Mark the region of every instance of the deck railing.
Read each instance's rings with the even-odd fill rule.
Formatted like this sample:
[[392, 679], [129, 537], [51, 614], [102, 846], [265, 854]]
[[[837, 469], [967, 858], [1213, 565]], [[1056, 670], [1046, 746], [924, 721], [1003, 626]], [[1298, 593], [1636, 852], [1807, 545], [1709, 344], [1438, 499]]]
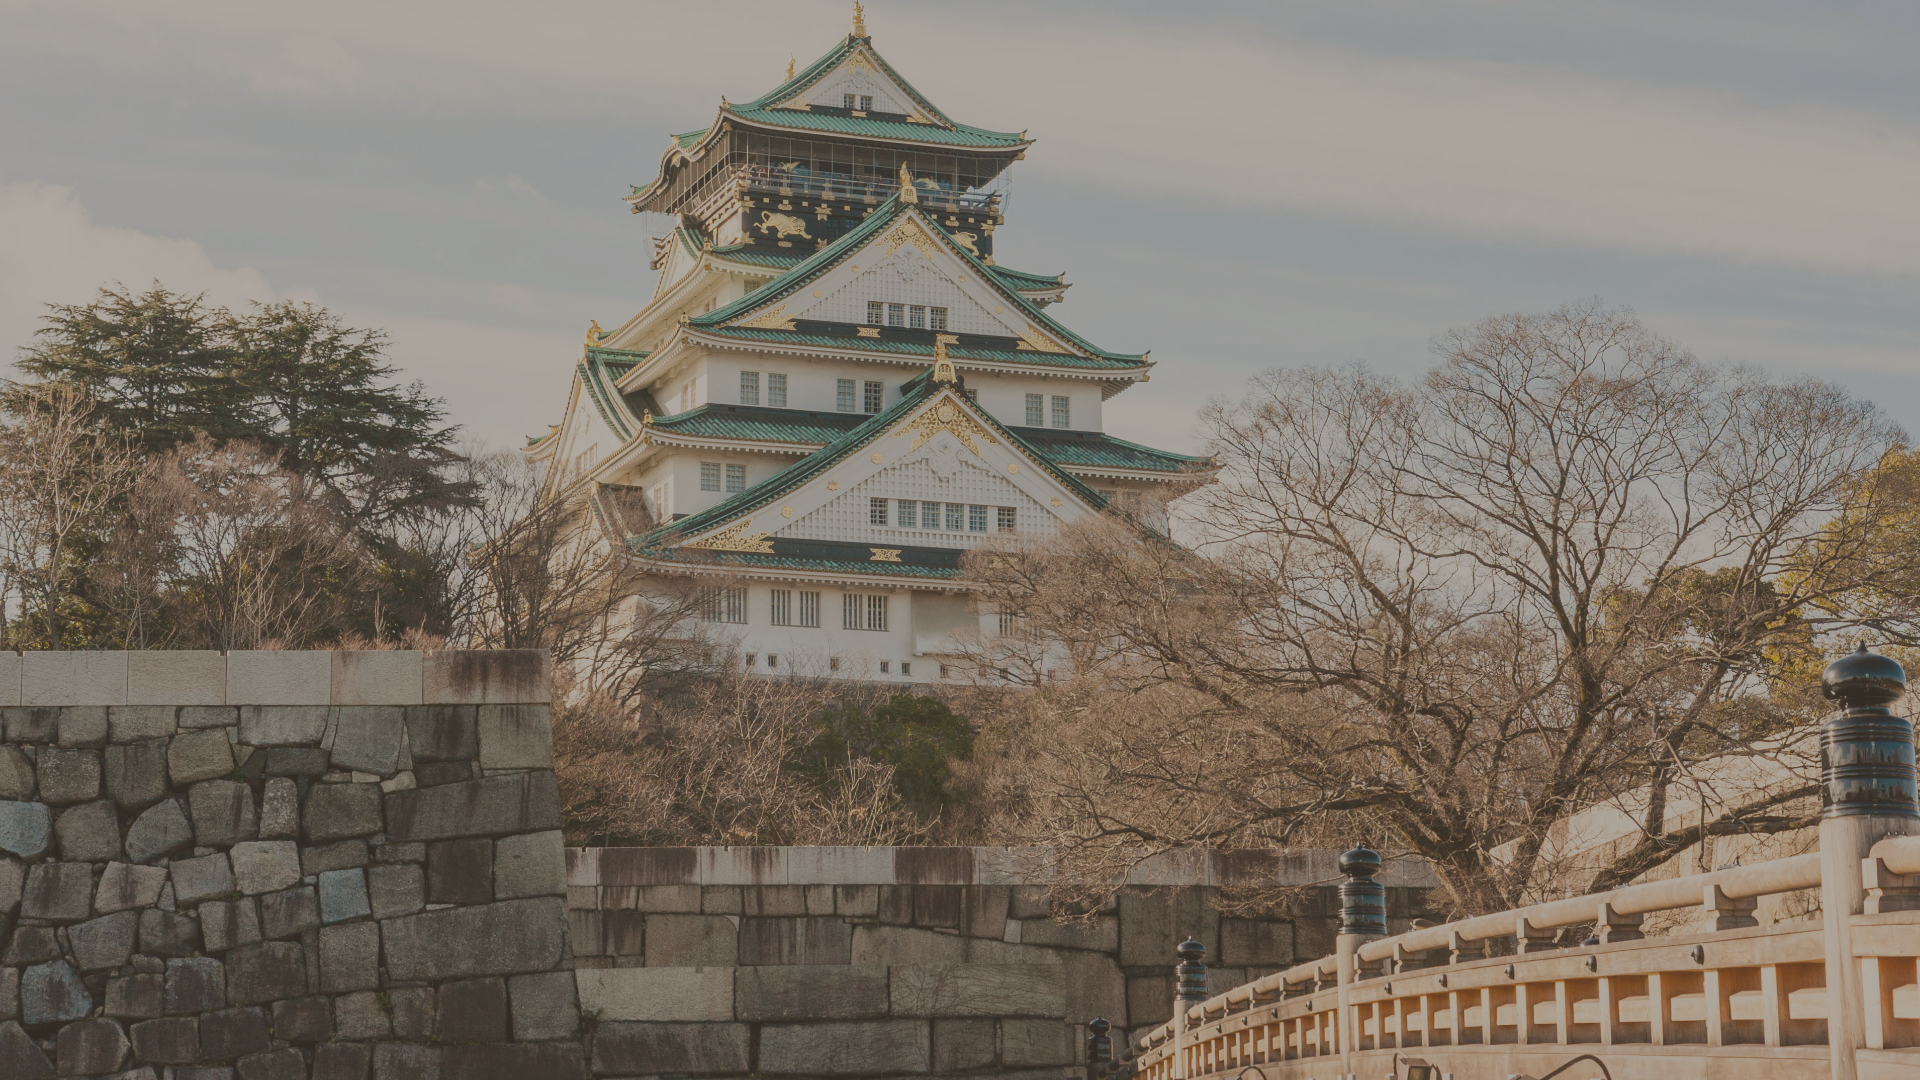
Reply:
[[[1137, 1036], [1112, 1064], [1090, 1051], [1092, 1074], [1160, 1080], [1242, 1077], [1266, 1080], [1343, 1080], [1355, 1076], [1416, 1080], [1518, 1080], [1555, 1075], [1582, 1080], [1714, 1076], [1874, 1078], [1920, 1076], [1920, 834], [1911, 725], [1884, 709], [1905, 683], [1897, 663], [1862, 651], [1829, 667], [1824, 686], [1844, 708], [1823, 730], [1824, 811], [1817, 853], [1637, 885], [1386, 936], [1376, 854], [1361, 848], [1342, 856], [1342, 928], [1336, 953], [1207, 997], [1198, 941], [1182, 944], [1174, 1018]], [[1755, 914], [1761, 897], [1815, 889], [1821, 894], [1818, 917], [1761, 925]], [[1641, 928], [1647, 914], [1703, 908], [1706, 932], [1647, 937]], [[1590, 928], [1577, 944], [1567, 944], [1566, 928]]]

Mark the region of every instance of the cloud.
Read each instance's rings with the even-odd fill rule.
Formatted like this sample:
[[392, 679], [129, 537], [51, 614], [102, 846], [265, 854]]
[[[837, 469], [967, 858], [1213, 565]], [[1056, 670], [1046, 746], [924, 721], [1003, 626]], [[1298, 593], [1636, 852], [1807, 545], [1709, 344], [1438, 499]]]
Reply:
[[199, 244], [96, 223], [71, 188], [37, 183], [0, 184], [0, 349], [0, 369], [10, 364], [16, 347], [29, 344], [48, 303], [86, 303], [102, 286], [118, 281], [138, 291], [156, 279], [178, 292], [205, 292], [210, 303], [233, 306], [276, 299], [274, 290], [264, 275], [255, 269], [219, 267]]

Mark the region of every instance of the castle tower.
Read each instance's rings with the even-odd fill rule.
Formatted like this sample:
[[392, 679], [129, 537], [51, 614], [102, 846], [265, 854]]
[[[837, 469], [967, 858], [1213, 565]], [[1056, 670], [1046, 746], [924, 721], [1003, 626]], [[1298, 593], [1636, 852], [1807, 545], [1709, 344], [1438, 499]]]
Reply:
[[998, 266], [992, 239], [1005, 220], [1004, 174], [1033, 142], [1024, 135], [960, 125], [917, 91], [877, 53], [856, 4], [853, 33], [757, 100], [721, 104], [709, 126], [670, 137], [657, 178], [627, 198], [635, 213], [672, 215], [651, 262], [660, 275], [651, 301], [610, 332], [594, 324], [582, 348], [563, 422], [525, 448], [556, 483], [643, 491], [652, 521], [644, 530], [608, 539], [650, 577], [711, 581], [708, 612], [756, 671], [906, 682], [936, 682], [965, 637], [1001, 632], [995, 615], [972, 610], [959, 556], [990, 535], [1051, 533], [1063, 522], [1210, 475], [1209, 460], [1152, 449], [1103, 434], [1104, 401], [1149, 377], [1149, 356], [1103, 350], [1047, 313], [1069, 288], [1064, 278]]

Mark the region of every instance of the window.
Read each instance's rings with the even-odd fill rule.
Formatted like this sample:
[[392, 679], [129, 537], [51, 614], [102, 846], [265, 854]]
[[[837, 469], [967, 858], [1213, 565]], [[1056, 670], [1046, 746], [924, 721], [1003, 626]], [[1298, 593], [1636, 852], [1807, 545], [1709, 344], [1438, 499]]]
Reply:
[[939, 665], [939, 677], [945, 679], [949, 677], [949, 666], [943, 663]]
[[792, 590], [776, 589], [771, 591], [771, 625], [780, 626], [792, 626]]
[[777, 654], [767, 654], [767, 667], [770, 669], [776, 669], [778, 666], [778, 658]]
[[721, 464], [712, 462], [700, 462], [700, 487], [702, 491], [712, 491], [717, 492], [721, 490]]
[[745, 405], [758, 405], [760, 401], [760, 374], [756, 372], [749, 372], [743, 371], [740, 375], [740, 394], [739, 403]]
[[997, 532], [1016, 532], [1016, 507], [997, 507], [996, 511], [997, 521]]
[[705, 621], [740, 624], [746, 623], [746, 588], [704, 587], [699, 595], [701, 616]]
[[1020, 628], [1020, 620], [1017, 611], [1011, 607], [1001, 606], [998, 611], [998, 633], [1003, 636], [1010, 636], [1016, 634]]
[[905, 326], [905, 314], [906, 304], [888, 303], [887, 308], [887, 326], [900, 327]]
[[837, 411], [850, 413], [855, 411], [856, 397], [855, 379], [838, 379], [836, 387], [836, 403]]
[[877, 381], [865, 381], [863, 399], [865, 413], [878, 413], [882, 411], [884, 403], [884, 383]]
[[887, 627], [888, 596], [884, 594], [865, 594], [849, 593], [843, 595], [843, 629], [885, 631]]
[[756, 654], [750, 653], [745, 654], [745, 666], [750, 669], [754, 667], [756, 660]]
[[1025, 421], [1027, 427], [1039, 427], [1044, 425], [1044, 399], [1042, 394], [1025, 394]]
[[1107, 503], [1112, 503], [1116, 501], [1118, 493], [1116, 489], [1096, 489], [1096, 493]]
[[767, 375], [767, 397], [766, 404], [771, 407], [782, 408], [787, 407], [787, 375], [779, 373]]
[[944, 307], [930, 307], [928, 311], [929, 319], [928, 328], [937, 331], [944, 331], [948, 329], [948, 309]]
[[1051, 427], [1063, 429], [1070, 427], [1070, 397], [1056, 395], [1051, 398]]
[[725, 490], [729, 493], [738, 493], [746, 490], [746, 469], [745, 465], [727, 464], [725, 468]]
[[918, 520], [918, 503], [913, 500], [899, 500], [897, 505], [896, 524], [902, 528], [916, 528]]
[[856, 96], [851, 93], [843, 93], [843, 107], [850, 110], [855, 108], [856, 102]]
[[911, 666], [910, 662], [902, 662], [900, 666], [900, 674], [904, 677], [911, 677]]
[[870, 95], [861, 95], [859, 99], [860, 102], [859, 107], [861, 111], [870, 111], [873, 107], [873, 97]]
[[877, 326], [883, 324], [885, 307], [883, 303], [870, 300], [867, 304], [867, 323]]
[[941, 520], [941, 503], [929, 502], [921, 502], [921, 528], [931, 530], [940, 528]]
[[884, 498], [870, 498], [870, 525], [886, 526], [888, 517], [888, 500]]
[[840, 659], [837, 657], [829, 657], [829, 671], [838, 671], [840, 666]]
[[800, 591], [799, 596], [799, 625], [803, 627], [816, 628], [820, 627], [820, 593], [816, 591]]
[[968, 510], [968, 530], [974, 532], [987, 532], [987, 507], [982, 505], [969, 505]]
[[945, 504], [945, 528], [950, 531], [961, 531], [964, 527], [963, 522], [964, 504]]
[[886, 674], [890, 673], [890, 662], [883, 660], [879, 662], [879, 670], [881, 674]]
[[909, 309], [909, 315], [908, 324], [910, 328], [921, 329], [926, 329], [926, 308], [921, 305], [911, 305]]

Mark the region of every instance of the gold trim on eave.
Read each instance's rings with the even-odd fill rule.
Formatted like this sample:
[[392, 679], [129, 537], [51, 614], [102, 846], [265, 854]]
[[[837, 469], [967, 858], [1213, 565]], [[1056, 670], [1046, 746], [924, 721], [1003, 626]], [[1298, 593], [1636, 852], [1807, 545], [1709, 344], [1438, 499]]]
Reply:
[[901, 562], [901, 549], [869, 548], [872, 553], [870, 562]]
[[981, 451], [975, 436], [992, 446], [998, 441], [965, 411], [948, 398], [943, 399], [895, 429], [891, 434], [897, 438], [912, 429], [916, 436], [908, 452], [917, 450], [934, 436], [943, 431], [950, 433], [978, 457]]
[[734, 324], [744, 328], [758, 328], [784, 330], [794, 329], [793, 319], [783, 316], [787, 305], [781, 304], [752, 319]]
[[746, 531], [752, 523], [748, 520], [739, 522], [734, 525], [703, 538], [683, 545], [687, 548], [697, 548], [721, 551], [746, 552], [772, 554], [773, 550], [768, 531], [746, 536]]

